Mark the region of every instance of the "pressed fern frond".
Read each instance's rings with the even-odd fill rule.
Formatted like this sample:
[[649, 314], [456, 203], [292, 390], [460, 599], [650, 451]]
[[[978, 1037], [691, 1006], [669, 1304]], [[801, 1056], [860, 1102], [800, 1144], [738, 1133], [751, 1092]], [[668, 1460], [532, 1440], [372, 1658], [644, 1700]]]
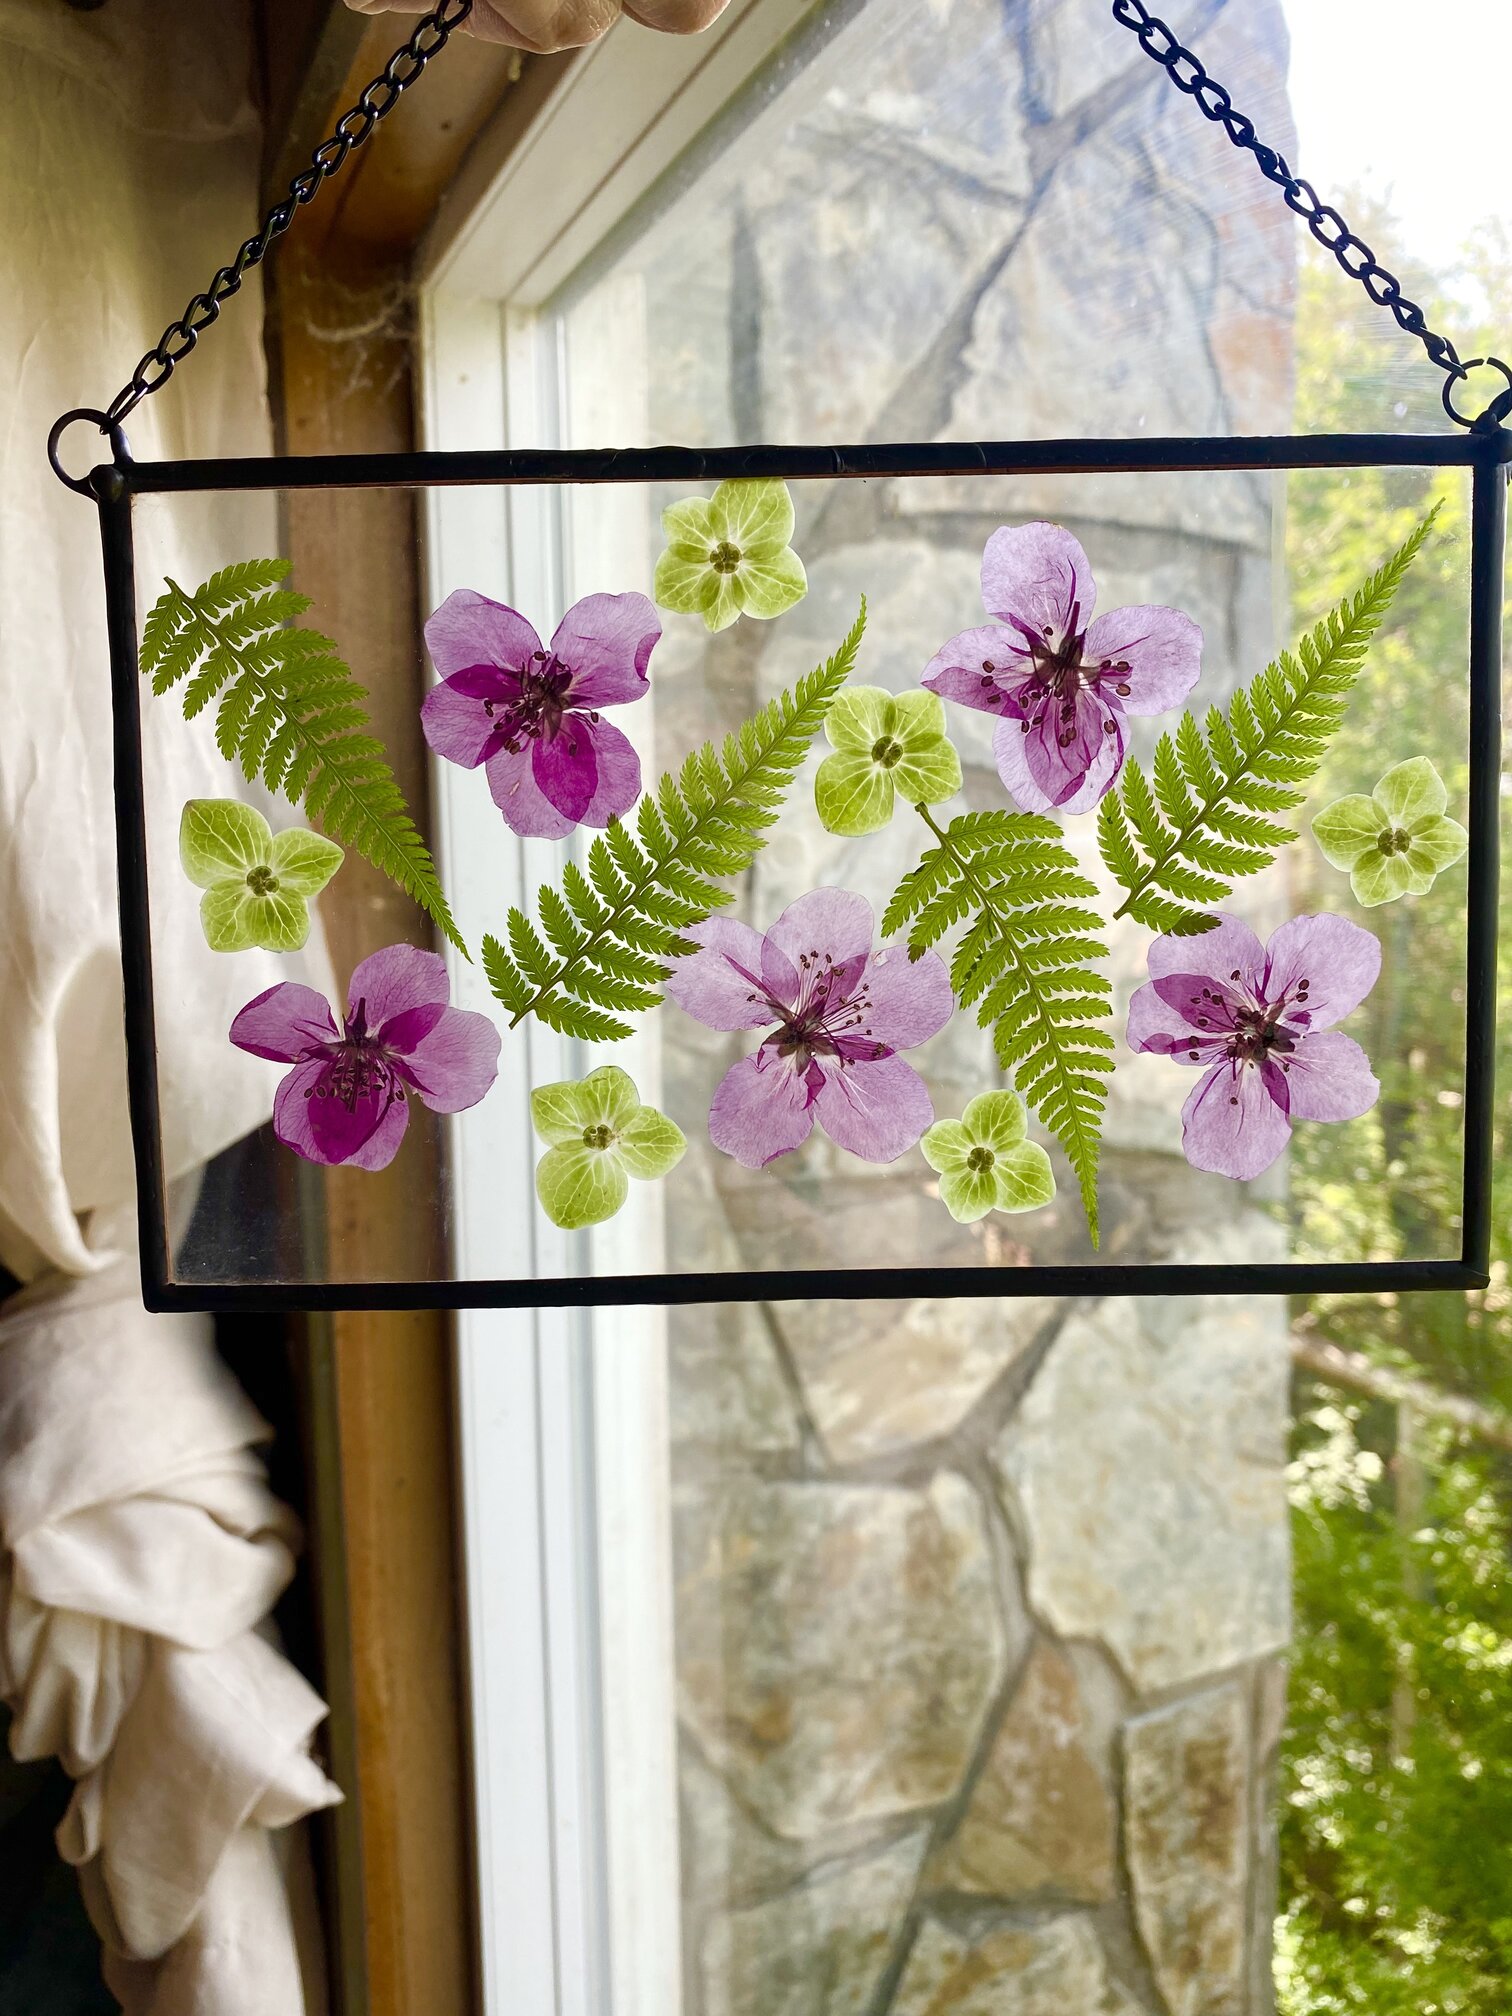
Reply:
[[1130, 915], [1155, 931], [1188, 936], [1211, 929], [1216, 920], [1205, 908], [1226, 897], [1235, 879], [1264, 869], [1296, 831], [1275, 817], [1298, 806], [1343, 715], [1366, 651], [1434, 520], [1436, 505], [1393, 556], [1353, 597], [1345, 598], [1302, 639], [1296, 653], [1284, 652], [1222, 711], [1210, 707], [1203, 732], [1190, 712], [1157, 744], [1150, 777], [1132, 757], [1126, 764], [1120, 786], [1103, 799], [1099, 815], [1099, 843], [1104, 862], [1127, 895], [1114, 916]]
[[1055, 822], [1037, 815], [996, 811], [959, 815], [943, 830], [923, 806], [917, 808], [938, 839], [895, 891], [880, 928], [885, 940], [906, 927], [911, 957], [920, 957], [956, 925], [970, 920], [951, 958], [951, 985], [962, 1006], [975, 1007], [980, 1025], [992, 1030], [997, 1057], [1024, 1099], [1061, 1143], [1077, 1176], [1094, 1246], [1098, 1244], [1097, 1169], [1103, 1107], [1113, 1066], [1109, 982], [1095, 964], [1107, 957], [1099, 914], [1084, 905], [1097, 889], [1078, 869]]
[[639, 801], [632, 828], [616, 818], [591, 844], [585, 869], [569, 863], [559, 889], [543, 885], [537, 898], [538, 926], [516, 907], [507, 914], [507, 947], [491, 934], [483, 940], [482, 959], [489, 985], [515, 1025], [531, 1013], [566, 1035], [607, 1042], [631, 1034], [624, 1016], [656, 1005], [671, 959], [692, 948], [682, 934], [732, 897], [709, 878], [736, 876], [748, 868], [838, 690], [852, 672], [866, 620], [864, 599], [856, 622], [834, 655], [726, 737], [720, 749], [707, 742]]
[[171, 580], [145, 621], [140, 662], [157, 695], [183, 683], [183, 714], [191, 719], [217, 699], [215, 737], [223, 755], [306, 811], [330, 837], [356, 850], [409, 894], [467, 957], [431, 860], [361, 703], [366, 696], [328, 637], [293, 623], [310, 606], [308, 597], [281, 587], [291, 563], [270, 559], [242, 562], [219, 571], [191, 595]]

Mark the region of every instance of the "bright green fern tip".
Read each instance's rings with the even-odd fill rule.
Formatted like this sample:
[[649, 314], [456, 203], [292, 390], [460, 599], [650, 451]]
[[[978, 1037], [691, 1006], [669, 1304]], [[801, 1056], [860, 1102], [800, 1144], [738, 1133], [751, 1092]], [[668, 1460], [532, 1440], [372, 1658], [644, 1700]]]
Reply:
[[559, 887], [543, 886], [537, 895], [537, 923], [516, 907], [508, 912], [504, 941], [487, 935], [481, 948], [485, 976], [513, 1026], [532, 1013], [552, 1028], [583, 1040], [609, 1042], [630, 1035], [629, 1016], [656, 1005], [671, 961], [692, 946], [683, 934], [732, 898], [722, 882], [749, 869], [834, 698], [854, 668], [867, 617], [864, 599], [854, 626], [833, 656], [726, 736], [720, 746], [706, 742], [641, 798], [631, 820], [615, 820], [592, 840], [585, 864], [568, 863]]
[[170, 579], [145, 622], [139, 664], [159, 696], [180, 685], [184, 715], [191, 720], [216, 700], [215, 736], [222, 755], [317, 819], [329, 837], [356, 850], [412, 897], [464, 956], [469, 956], [449, 910], [432, 861], [377, 739], [370, 733], [363, 692], [329, 638], [297, 624], [310, 599], [284, 587], [291, 565], [281, 558], [239, 562], [215, 574], [191, 594]]
[[1190, 712], [1157, 745], [1149, 775], [1135, 758], [1126, 763], [1119, 788], [1102, 799], [1097, 833], [1103, 861], [1126, 895], [1118, 911], [1159, 932], [1192, 936], [1214, 927], [1212, 908], [1228, 895], [1235, 879], [1261, 871], [1296, 831], [1277, 817], [1298, 807], [1343, 716], [1369, 645], [1438, 513], [1436, 504], [1393, 556], [1351, 597], [1346, 597], [1303, 637], [1295, 653], [1285, 652], [1232, 700], [1226, 713], [1211, 706], [1201, 729]]
[[1087, 905], [1097, 889], [1079, 870], [1055, 822], [1039, 815], [998, 811], [962, 814], [942, 829], [924, 812], [937, 841], [898, 886], [881, 921], [884, 940], [906, 930], [911, 957], [920, 957], [957, 926], [965, 926], [950, 958], [951, 985], [962, 1006], [974, 1008], [982, 1028], [991, 1028], [997, 1059], [1024, 1100], [1062, 1145], [1079, 1184], [1093, 1246], [1099, 1243], [1097, 1173], [1103, 1110], [1114, 1062], [1110, 983], [1098, 967], [1107, 958], [1102, 919]]

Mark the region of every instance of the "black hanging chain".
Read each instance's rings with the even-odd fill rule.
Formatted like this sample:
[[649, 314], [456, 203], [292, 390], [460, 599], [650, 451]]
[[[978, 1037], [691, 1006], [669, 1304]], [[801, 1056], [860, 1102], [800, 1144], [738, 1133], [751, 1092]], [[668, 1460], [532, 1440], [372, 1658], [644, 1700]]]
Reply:
[[[1482, 430], [1496, 427], [1512, 408], [1512, 369], [1497, 356], [1460, 360], [1453, 342], [1428, 326], [1423, 308], [1406, 295], [1399, 280], [1378, 262], [1370, 246], [1353, 231], [1338, 210], [1322, 201], [1312, 184], [1292, 171], [1285, 157], [1259, 139], [1252, 121], [1234, 107], [1230, 93], [1210, 76], [1196, 55], [1181, 44], [1166, 22], [1152, 15], [1141, 0], [1111, 0], [1114, 20], [1135, 33], [1143, 50], [1164, 69], [1172, 84], [1194, 100], [1208, 120], [1222, 125], [1234, 145], [1253, 154], [1262, 174], [1282, 191], [1286, 204], [1305, 222], [1317, 242], [1333, 254], [1346, 274], [1359, 281], [1375, 304], [1389, 308], [1400, 328], [1421, 341], [1431, 361], [1445, 374], [1442, 395], [1445, 413], [1460, 426]], [[1472, 418], [1459, 413], [1452, 401], [1453, 388], [1473, 370], [1484, 365], [1500, 372], [1507, 386], [1482, 413]]]
[[88, 419], [109, 436], [118, 459], [125, 451], [123, 424], [139, 403], [166, 384], [181, 360], [195, 348], [202, 333], [219, 318], [222, 304], [239, 291], [246, 273], [262, 263], [275, 240], [289, 229], [299, 208], [310, 203], [356, 148], [363, 144], [473, 11], [474, 0], [443, 0], [419, 24], [313, 154], [310, 164], [292, 179], [287, 194], [269, 209], [257, 232], [243, 243], [232, 261], [218, 270], [204, 291], [193, 297], [180, 317], [166, 328], [156, 345], [142, 357], [130, 377], [105, 410], [76, 409], [60, 418], [50, 434], [48, 452], [53, 469], [69, 487], [91, 496], [89, 485], [67, 474], [59, 459], [59, 441], [67, 425]]
[[[1227, 89], [1210, 77], [1202, 63], [1141, 0], [1112, 0], [1113, 19], [1136, 34], [1142, 48], [1209, 120], [1222, 125], [1235, 146], [1253, 154], [1262, 174], [1282, 191], [1285, 202], [1379, 306], [1389, 307], [1399, 326], [1422, 343], [1431, 361], [1444, 373], [1443, 409], [1458, 425], [1481, 430], [1497, 427], [1512, 409], [1512, 368], [1496, 356], [1461, 361], [1451, 340], [1428, 327], [1425, 314], [1334, 207], [1323, 202], [1310, 182], [1293, 174], [1284, 156], [1259, 139], [1251, 119], [1236, 110]], [[123, 423], [141, 401], [162, 387], [219, 315], [223, 302], [239, 291], [245, 274], [263, 261], [273, 243], [386, 116], [473, 11], [474, 0], [441, 0], [340, 120], [259, 227], [145, 355], [107, 409], [74, 409], [56, 421], [48, 439], [49, 461], [62, 482], [82, 494], [93, 495], [88, 483], [69, 475], [60, 461], [59, 444], [66, 427], [88, 420], [109, 437], [118, 461], [127, 454]], [[1478, 416], [1466, 417], [1452, 404], [1453, 387], [1482, 365], [1500, 372], [1507, 386]]]

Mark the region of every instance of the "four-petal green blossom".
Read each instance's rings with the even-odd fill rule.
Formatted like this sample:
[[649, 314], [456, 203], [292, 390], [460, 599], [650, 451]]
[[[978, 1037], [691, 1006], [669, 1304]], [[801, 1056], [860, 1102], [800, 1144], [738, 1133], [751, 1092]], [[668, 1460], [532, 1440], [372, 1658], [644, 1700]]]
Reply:
[[205, 891], [199, 911], [207, 943], [215, 952], [235, 952], [256, 947], [280, 953], [298, 950], [306, 943], [310, 929], [309, 900], [325, 887], [345, 858], [341, 846], [307, 829], [293, 828], [274, 834], [263, 814], [235, 799], [188, 800], [182, 814], [179, 839], [181, 863], [192, 882]]
[[1428, 757], [1416, 757], [1394, 766], [1383, 775], [1370, 796], [1354, 794], [1338, 800], [1313, 820], [1312, 831], [1329, 864], [1349, 872], [1353, 893], [1363, 907], [1375, 907], [1407, 893], [1426, 894], [1439, 872], [1461, 858], [1469, 844], [1466, 829], [1443, 815], [1447, 799], [1446, 788]]
[[536, 1190], [550, 1222], [569, 1231], [611, 1219], [627, 1200], [630, 1177], [653, 1179], [665, 1176], [682, 1157], [687, 1143], [679, 1127], [656, 1109], [642, 1105], [633, 1080], [618, 1066], [602, 1066], [580, 1081], [559, 1082], [531, 1092], [533, 1126], [549, 1147], [536, 1169]]
[[815, 802], [820, 821], [828, 831], [847, 837], [877, 832], [891, 821], [899, 792], [911, 804], [938, 804], [961, 789], [962, 773], [959, 755], [947, 737], [944, 705], [937, 695], [919, 688], [894, 697], [881, 688], [862, 686], [844, 688], [831, 705], [825, 732], [834, 752], [822, 761], [815, 780]]
[[920, 1145], [927, 1161], [940, 1175], [940, 1195], [953, 1217], [962, 1224], [976, 1221], [994, 1209], [1018, 1213], [1048, 1204], [1055, 1196], [1055, 1182], [1047, 1151], [1028, 1140], [1025, 1104], [1016, 1093], [1004, 1089], [979, 1095], [968, 1102], [961, 1120], [939, 1120], [923, 1135]]
[[675, 612], [701, 614], [710, 632], [724, 629], [742, 613], [767, 620], [789, 610], [808, 590], [803, 564], [790, 547], [795, 521], [792, 500], [785, 483], [774, 479], [721, 481], [711, 498], [689, 497], [665, 509], [661, 522], [669, 543], [657, 563], [652, 591], [657, 605]]

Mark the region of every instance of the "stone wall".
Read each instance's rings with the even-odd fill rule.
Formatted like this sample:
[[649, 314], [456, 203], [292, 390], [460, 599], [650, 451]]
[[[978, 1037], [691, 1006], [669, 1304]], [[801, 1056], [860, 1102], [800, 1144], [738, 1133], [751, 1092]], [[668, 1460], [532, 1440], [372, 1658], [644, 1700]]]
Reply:
[[[1258, 2016], [1268, 2008], [1273, 1869], [1270, 1775], [1282, 1718], [1288, 1611], [1285, 1310], [1262, 1302], [976, 1299], [677, 1311], [671, 1337], [688, 2016]], [[640, 248], [652, 329], [654, 435], [665, 440], [999, 438], [1028, 434], [1283, 431], [1289, 410], [1290, 222], [1260, 178], [1163, 81], [1096, 0], [873, 0], [792, 53], [749, 125]], [[710, 644], [680, 628], [659, 651], [658, 730], [669, 758], [742, 714], [835, 643], [864, 590], [873, 609], [863, 677], [903, 688], [947, 634], [978, 619], [977, 557], [996, 523], [1045, 513], [1073, 526], [1092, 554], [1106, 605], [1157, 599], [1192, 608], [1208, 632], [1204, 697], [1219, 700], [1273, 648], [1273, 497], [1268, 480], [1179, 477], [844, 487], [799, 502], [812, 595], [771, 631], [748, 623]], [[713, 1154], [695, 1122], [735, 1051], [730, 1039], [665, 1016], [667, 1104], [690, 1123], [696, 1175], [669, 1226], [672, 1265], [710, 1267], [1091, 1257], [1073, 1188], [1036, 1220], [954, 1226], [917, 1161], [878, 1171], [814, 1142], [756, 1176]], [[1175, 1150], [1182, 1083], [1122, 1056], [1107, 1132], [1104, 1254], [1224, 1261], [1282, 1250], [1267, 1202], [1193, 1176]], [[831, 880], [883, 897], [919, 846], [910, 821], [867, 843], [834, 842], [798, 807], [742, 892], [741, 914], [764, 924], [800, 890]], [[1270, 137], [1288, 144], [1279, 0], [1173, 10]], [[940, 1112], [996, 1081], [990, 1047], [962, 1018], [921, 1056]], [[971, 804], [1004, 802], [979, 720], [956, 714]], [[1122, 995], [1142, 972], [1143, 933], [1114, 947]]]

